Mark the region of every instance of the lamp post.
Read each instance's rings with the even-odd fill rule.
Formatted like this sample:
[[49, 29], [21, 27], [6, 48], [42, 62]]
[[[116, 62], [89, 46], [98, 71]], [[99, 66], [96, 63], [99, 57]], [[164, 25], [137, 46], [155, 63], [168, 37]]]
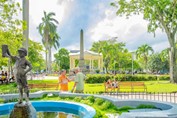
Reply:
[[135, 52], [131, 52], [132, 56], [132, 77], [134, 74], [134, 61], [133, 63], [134, 59], [134, 56]]

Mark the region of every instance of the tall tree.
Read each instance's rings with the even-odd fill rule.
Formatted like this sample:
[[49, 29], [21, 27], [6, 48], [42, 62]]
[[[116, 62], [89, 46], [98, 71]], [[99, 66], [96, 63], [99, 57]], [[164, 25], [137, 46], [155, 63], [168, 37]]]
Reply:
[[58, 23], [58, 21], [52, 17], [56, 15], [54, 14], [56, 13], [50, 12], [47, 14], [44, 10], [44, 17], [42, 17], [42, 23], [40, 23], [38, 28], [39, 30], [39, 32], [42, 37], [42, 41], [45, 47], [46, 51], [46, 69], [48, 73], [51, 73], [51, 63], [52, 65], [51, 60], [52, 60], [51, 57], [52, 57], [51, 54], [51, 49], [54, 45], [55, 48], [58, 48], [59, 46], [59, 38], [60, 38], [58, 34], [57, 33], [57, 26], [56, 26]]
[[124, 0], [117, 0], [113, 3], [110, 4], [116, 7], [117, 7], [117, 15], [121, 15], [125, 14], [127, 17], [132, 15], [133, 14], [143, 14], [145, 20], [149, 21], [148, 27], [148, 31], [151, 32], [153, 32], [155, 35], [155, 31], [159, 28], [165, 31], [166, 35], [167, 35], [170, 46], [170, 74], [171, 82], [173, 82], [177, 83], [177, 49], [175, 45], [176, 45], [177, 41], [177, 35], [176, 37], [177, 29], [177, 0], [128, 0], [130, 1]]
[[[20, 13], [20, 4], [14, 0], [0, 0], [0, 45], [9, 45], [9, 49], [12, 54], [14, 55], [18, 52], [15, 51], [20, 47], [22, 46], [22, 21], [17, 18], [13, 17]], [[9, 64], [8, 63], [8, 58], [2, 58], [2, 56], [0, 56], [0, 67], [1, 69], [3, 65], [4, 66], [11, 65]], [[2, 55], [2, 50], [0, 50], [0, 55]]]
[[149, 55], [153, 53], [154, 52], [152, 48], [153, 47], [148, 46], [150, 45], [145, 44], [139, 47], [138, 48], [136, 52], [138, 58], [142, 58], [145, 66], [145, 70], [147, 71], [147, 64]]
[[115, 40], [107, 40], [95, 42], [93, 44], [91, 50], [99, 53], [102, 53], [103, 57], [104, 67], [106, 72], [108, 73], [108, 68], [112, 68], [113, 70], [114, 64], [115, 63], [119, 63], [119, 59], [121, 54], [124, 52], [125, 48], [124, 49], [125, 44], [124, 43], [120, 43], [118, 42], [114, 39]]
[[43, 46], [39, 43], [35, 42], [31, 40], [29, 40], [29, 45], [28, 56], [29, 60], [31, 63], [33, 67], [33, 69], [32, 70], [36, 72], [36, 71], [40, 71], [45, 69], [45, 62], [43, 58], [42, 53], [44, 50], [43, 51]]
[[55, 59], [56, 62], [60, 70], [61, 69], [67, 69], [65, 70], [69, 69], [69, 62], [70, 64], [69, 59], [69, 51], [67, 49], [63, 48], [62, 48], [58, 51], [59, 52], [54, 55]]

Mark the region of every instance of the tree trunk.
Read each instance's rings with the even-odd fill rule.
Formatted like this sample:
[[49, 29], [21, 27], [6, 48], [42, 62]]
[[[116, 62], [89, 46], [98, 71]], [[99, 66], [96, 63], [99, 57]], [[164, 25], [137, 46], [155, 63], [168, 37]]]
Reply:
[[48, 72], [51, 74], [52, 69], [51, 66], [52, 59], [51, 54], [51, 48], [49, 48], [48, 51], [49, 51], [48, 56], [49, 56], [48, 59]]
[[177, 83], [177, 64], [176, 60], [177, 54], [177, 49], [175, 47], [171, 47], [170, 50], [169, 54], [170, 60], [170, 82], [175, 83]]
[[46, 47], [46, 52], [45, 50], [46, 56], [46, 73], [48, 73], [48, 58], [47, 54], [48, 56], [47, 49]]

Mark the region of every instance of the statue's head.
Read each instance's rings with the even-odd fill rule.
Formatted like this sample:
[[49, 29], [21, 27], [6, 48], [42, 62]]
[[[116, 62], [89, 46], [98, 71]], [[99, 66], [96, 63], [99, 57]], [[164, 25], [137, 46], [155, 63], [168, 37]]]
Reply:
[[27, 56], [27, 50], [26, 49], [22, 47], [23, 48], [18, 49], [18, 52], [20, 57], [24, 57]]

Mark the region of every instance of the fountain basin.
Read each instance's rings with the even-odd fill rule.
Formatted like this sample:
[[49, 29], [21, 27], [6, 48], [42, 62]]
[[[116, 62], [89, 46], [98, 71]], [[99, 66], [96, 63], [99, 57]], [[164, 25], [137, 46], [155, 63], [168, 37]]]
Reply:
[[[91, 107], [87, 105], [73, 102], [61, 101], [33, 101], [31, 102], [34, 107], [35, 108], [37, 112], [60, 112], [64, 113], [63, 112], [77, 115], [78, 116], [84, 118], [90, 118], [94, 117], [94, 116], [96, 113], [96, 111]], [[8, 115], [11, 111], [13, 108], [15, 103], [7, 103], [5, 104], [0, 104], [0, 115]]]

